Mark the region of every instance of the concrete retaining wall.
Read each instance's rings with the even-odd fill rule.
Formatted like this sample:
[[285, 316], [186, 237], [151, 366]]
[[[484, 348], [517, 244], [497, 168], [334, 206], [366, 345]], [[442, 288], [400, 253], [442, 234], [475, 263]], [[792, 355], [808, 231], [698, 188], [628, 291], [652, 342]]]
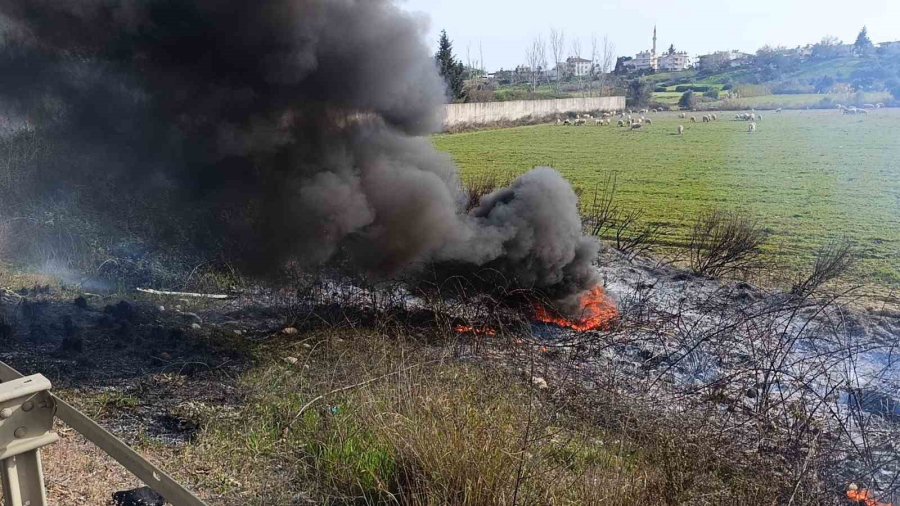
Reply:
[[604, 111], [620, 110], [625, 108], [625, 97], [620, 96], [608, 97], [574, 98], [550, 100], [518, 101], [475, 103], [451, 104], [445, 105], [445, 111], [443, 124], [445, 129], [463, 125], [483, 125], [506, 121], [513, 121], [528, 117], [539, 118], [559, 114], [570, 113], [582, 113], [599, 110]]

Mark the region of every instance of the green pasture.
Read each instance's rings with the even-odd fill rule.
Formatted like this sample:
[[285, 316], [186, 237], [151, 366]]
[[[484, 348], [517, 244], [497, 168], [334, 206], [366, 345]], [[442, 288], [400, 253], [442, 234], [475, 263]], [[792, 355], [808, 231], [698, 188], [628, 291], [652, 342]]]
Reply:
[[[625, 208], [644, 210], [646, 220], [664, 225], [664, 243], [682, 244], [691, 223], [702, 210], [716, 207], [740, 211], [757, 217], [771, 234], [769, 254], [783, 265], [806, 265], [817, 247], [833, 239], [847, 237], [855, 243], [862, 258], [858, 268], [865, 280], [889, 287], [900, 286], [900, 111], [882, 109], [865, 116], [844, 116], [829, 110], [766, 112], [755, 133], [749, 133], [747, 123], [734, 120], [734, 113], [720, 112], [718, 122], [693, 124], [673, 113], [650, 114], [653, 124], [638, 132], [614, 126], [590, 126], [572, 127], [547, 125], [436, 136], [432, 139], [437, 148], [450, 154], [460, 167], [464, 178], [487, 172], [520, 174], [536, 166], [553, 166], [578, 188], [586, 194], [615, 174], [618, 187], [617, 202]], [[679, 123], [686, 127], [683, 137], [675, 133]]]

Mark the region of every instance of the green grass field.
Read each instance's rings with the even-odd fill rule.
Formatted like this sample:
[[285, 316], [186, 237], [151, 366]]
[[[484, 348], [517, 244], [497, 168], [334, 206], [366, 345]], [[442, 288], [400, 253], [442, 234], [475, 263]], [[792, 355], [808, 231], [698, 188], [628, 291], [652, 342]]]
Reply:
[[[682, 242], [693, 219], [704, 209], [719, 207], [748, 213], [758, 218], [771, 233], [770, 256], [786, 266], [807, 263], [818, 246], [844, 236], [854, 241], [861, 255], [860, 275], [879, 286], [900, 287], [900, 110], [877, 110], [866, 116], [843, 116], [834, 111], [790, 111], [765, 114], [755, 133], [747, 133], [747, 123], [733, 120], [733, 113], [721, 113], [718, 122], [692, 124], [673, 113], [652, 114], [653, 125], [635, 132], [613, 126], [562, 127], [549, 125], [436, 136], [432, 139], [437, 148], [450, 154], [460, 166], [464, 178], [488, 171], [518, 174], [540, 165], [554, 166], [579, 189], [588, 192], [615, 173], [618, 185], [617, 201], [626, 208], [643, 209], [648, 220], [665, 224], [667, 242]], [[675, 127], [685, 124], [685, 135], [677, 136]]]

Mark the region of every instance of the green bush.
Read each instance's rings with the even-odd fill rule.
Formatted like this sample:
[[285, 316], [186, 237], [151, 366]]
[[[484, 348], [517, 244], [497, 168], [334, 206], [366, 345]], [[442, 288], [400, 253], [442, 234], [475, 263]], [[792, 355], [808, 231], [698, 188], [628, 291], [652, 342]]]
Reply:
[[691, 109], [695, 108], [698, 99], [694, 96], [694, 92], [691, 90], [687, 90], [682, 96], [679, 100], [678, 105], [683, 109]]
[[640, 79], [636, 79], [628, 83], [627, 94], [627, 105], [640, 107], [645, 106], [648, 104], [651, 98], [651, 86], [646, 82]]
[[703, 96], [707, 98], [715, 99], [719, 99], [719, 97], [720, 93], [718, 89], [712, 88], [707, 91], [703, 93]]
[[680, 92], [693, 91], [698, 93], [702, 93], [710, 90], [711, 88], [710, 86], [702, 85], [680, 85], [675, 88], [675, 92]]

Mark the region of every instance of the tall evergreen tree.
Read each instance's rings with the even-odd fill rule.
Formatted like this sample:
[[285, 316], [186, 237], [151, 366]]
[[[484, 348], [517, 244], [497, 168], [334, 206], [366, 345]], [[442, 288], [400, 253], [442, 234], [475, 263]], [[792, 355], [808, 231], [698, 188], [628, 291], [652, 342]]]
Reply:
[[857, 38], [854, 44], [854, 49], [857, 55], [866, 55], [870, 54], [874, 47], [872, 42], [868, 35], [866, 26], [864, 26], [859, 33]]
[[439, 41], [439, 48], [435, 56], [439, 71], [445, 82], [451, 99], [455, 100], [463, 97], [463, 78], [464, 68], [462, 62], [457, 61], [453, 54], [452, 47], [452, 43], [449, 39], [445, 30], [442, 30]]

